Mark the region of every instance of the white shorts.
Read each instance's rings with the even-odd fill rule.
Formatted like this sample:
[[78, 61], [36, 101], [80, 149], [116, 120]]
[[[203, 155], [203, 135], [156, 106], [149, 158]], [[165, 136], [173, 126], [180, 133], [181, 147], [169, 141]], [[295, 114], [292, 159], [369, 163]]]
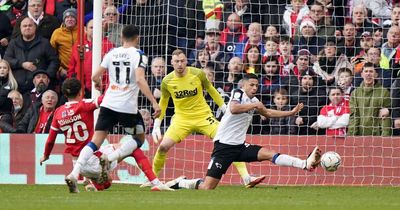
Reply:
[[[93, 155], [88, 161], [81, 169], [80, 174], [85, 177], [93, 179], [97, 179], [100, 176], [102, 169], [101, 167], [99, 158], [97, 156]], [[115, 150], [112, 144], [107, 144], [109, 145], [101, 146], [99, 150], [101, 153], [108, 155], [112, 153]], [[117, 161], [114, 161], [110, 163], [110, 167], [109, 171], [111, 171], [116, 168], [117, 164]]]

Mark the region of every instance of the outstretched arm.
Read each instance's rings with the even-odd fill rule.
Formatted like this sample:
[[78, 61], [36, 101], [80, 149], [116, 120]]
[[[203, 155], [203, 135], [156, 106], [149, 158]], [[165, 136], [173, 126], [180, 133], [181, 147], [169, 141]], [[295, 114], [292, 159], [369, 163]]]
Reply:
[[261, 103], [262, 107], [259, 107], [258, 110], [260, 114], [266, 117], [273, 118], [283, 117], [290, 116], [294, 115], [301, 111], [301, 109], [305, 106], [301, 103], [296, 105], [297, 106], [290, 111], [282, 111], [270, 109], [268, 109], [260, 102], [258, 103]]
[[47, 139], [43, 156], [40, 159], [40, 165], [42, 165], [42, 163], [49, 159], [49, 157], [54, 146], [57, 134], [57, 132], [52, 129], [50, 129], [49, 135]]

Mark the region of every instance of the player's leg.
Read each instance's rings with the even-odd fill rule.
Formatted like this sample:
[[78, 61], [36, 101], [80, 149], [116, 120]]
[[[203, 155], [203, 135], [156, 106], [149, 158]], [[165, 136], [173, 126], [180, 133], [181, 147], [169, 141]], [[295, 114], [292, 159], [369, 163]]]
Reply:
[[144, 129], [145, 129], [143, 120], [140, 114], [141, 113], [134, 114], [118, 113], [118, 122], [124, 127], [124, 131], [126, 135], [127, 134], [131, 136], [131, 138], [129, 138], [124, 142], [122, 146], [118, 148], [107, 157], [110, 162], [121, 159], [128, 156], [132, 154], [132, 153], [136, 148], [140, 148], [144, 142], [145, 137], [144, 134]]
[[164, 167], [168, 151], [177, 143], [181, 142], [188, 135], [192, 132], [192, 127], [186, 122], [182, 120], [175, 118], [174, 118], [171, 124], [167, 130], [154, 156], [153, 163], [153, 169], [154, 173], [158, 176], [162, 168]]
[[258, 153], [258, 161], [268, 160], [277, 165], [282, 166], [289, 166], [301, 169], [303, 169], [311, 171], [317, 167], [320, 161], [321, 153], [321, 152], [318, 147], [315, 147], [308, 157], [307, 159], [303, 160], [299, 158], [284, 154], [281, 154], [271, 150], [265, 148], [261, 148]]
[[80, 170], [87, 162], [94, 152], [98, 150], [106, 137], [107, 137], [109, 128], [115, 125], [116, 120], [115, 115], [112, 110], [102, 107], [101, 106], [98, 119], [96, 125], [94, 134], [92, 138], [92, 141], [87, 144], [81, 151], [79, 156], [75, 164], [71, 173], [67, 176], [66, 180], [67, 184], [76, 182], [80, 172]]
[[[213, 115], [209, 115], [209, 116], [203, 119], [200, 119], [197, 123], [199, 132], [213, 139], [215, 136], [218, 128], [219, 122], [217, 119], [215, 119]], [[236, 169], [241, 177], [246, 186], [247, 187], [250, 183], [253, 185], [255, 181], [259, 179], [259, 177], [253, 177], [249, 175], [246, 165], [244, 162], [234, 162], [233, 164]]]

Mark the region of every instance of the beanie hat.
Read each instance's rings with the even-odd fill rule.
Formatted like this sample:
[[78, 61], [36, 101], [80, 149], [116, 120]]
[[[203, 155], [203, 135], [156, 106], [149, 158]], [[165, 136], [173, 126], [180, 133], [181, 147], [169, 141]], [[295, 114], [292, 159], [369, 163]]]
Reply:
[[77, 18], [77, 10], [74, 8], [70, 8], [66, 10], [63, 12], [63, 21], [65, 21], [66, 17], [71, 16], [73, 16], [76, 20]]
[[305, 26], [309, 26], [313, 28], [315, 32], [316, 30], [316, 26], [314, 21], [310, 18], [307, 17], [303, 19], [300, 25], [300, 31], [302, 31], [302, 30]]

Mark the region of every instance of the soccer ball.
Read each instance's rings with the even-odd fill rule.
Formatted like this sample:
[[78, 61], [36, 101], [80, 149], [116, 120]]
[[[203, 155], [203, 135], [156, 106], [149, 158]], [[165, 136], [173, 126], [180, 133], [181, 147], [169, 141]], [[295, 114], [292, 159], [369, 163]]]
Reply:
[[329, 152], [324, 153], [321, 158], [321, 162], [320, 163], [323, 168], [327, 171], [332, 172], [336, 171], [341, 164], [341, 159], [340, 155], [335, 152], [331, 151], [327, 151]]

